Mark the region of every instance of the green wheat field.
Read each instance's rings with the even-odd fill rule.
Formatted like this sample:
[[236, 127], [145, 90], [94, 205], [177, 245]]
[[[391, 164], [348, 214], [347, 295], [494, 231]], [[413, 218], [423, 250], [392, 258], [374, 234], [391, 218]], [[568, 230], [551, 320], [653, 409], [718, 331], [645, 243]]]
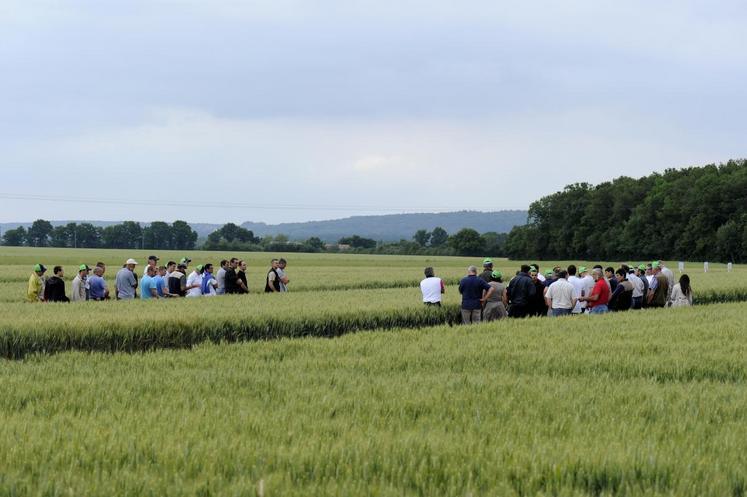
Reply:
[[[478, 258], [287, 254], [290, 293], [267, 296], [259, 292], [271, 254], [158, 253], [162, 261], [190, 255], [194, 264], [219, 261], [230, 254], [248, 259], [252, 295], [182, 301], [22, 304], [32, 264], [65, 265], [68, 287], [78, 264], [106, 261], [108, 281], [128, 256], [144, 262], [149, 252], [0, 248], [0, 496], [659, 496], [744, 496], [747, 485], [747, 266], [736, 266], [731, 273], [717, 263], [704, 275], [701, 262], [686, 264], [700, 306], [554, 319], [507, 320], [470, 327], [457, 326], [459, 298], [455, 283]], [[417, 284], [427, 264], [448, 282], [442, 309], [423, 308]], [[494, 260], [506, 276], [514, 273], [521, 262], [538, 262], [543, 270], [557, 262]]]

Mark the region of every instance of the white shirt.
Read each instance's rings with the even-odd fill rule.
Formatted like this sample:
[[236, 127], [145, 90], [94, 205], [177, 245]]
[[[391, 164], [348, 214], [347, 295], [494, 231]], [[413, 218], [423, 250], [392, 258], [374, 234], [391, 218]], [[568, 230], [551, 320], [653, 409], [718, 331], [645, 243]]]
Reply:
[[421, 280], [420, 286], [423, 297], [423, 302], [436, 303], [441, 301], [441, 295], [442, 282], [441, 278], [435, 277], [431, 277]]
[[565, 279], [560, 277], [555, 283], [551, 284], [548, 288], [545, 297], [552, 300], [551, 304], [553, 309], [571, 309], [576, 290], [575, 286]]
[[201, 287], [203, 279], [203, 276], [196, 271], [194, 271], [187, 277], [187, 287], [194, 285], [199, 285], [195, 288], [189, 289], [185, 297], [198, 297], [202, 295]]
[[633, 285], [633, 290], [632, 297], [634, 298], [643, 297], [643, 292], [645, 287], [643, 281], [637, 276], [633, 273], [628, 273], [627, 278]]
[[225, 293], [225, 280], [226, 270], [222, 267], [217, 271], [215, 279], [216, 279], [217, 284], [217, 288], [218, 290], [221, 294]]
[[[585, 286], [582, 278], [574, 275], [573, 276], [569, 276], [568, 281], [574, 288], [574, 296], [577, 300], [581, 295], [582, 290], [584, 290]], [[575, 313], [581, 313], [586, 306], [586, 302], [577, 302], [572, 312]]]

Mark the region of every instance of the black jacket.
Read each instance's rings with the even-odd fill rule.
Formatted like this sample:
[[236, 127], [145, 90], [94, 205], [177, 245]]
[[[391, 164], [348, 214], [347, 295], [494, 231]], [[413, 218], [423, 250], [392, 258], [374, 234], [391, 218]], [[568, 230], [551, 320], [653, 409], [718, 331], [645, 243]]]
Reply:
[[238, 278], [236, 270], [234, 268], [228, 267], [225, 274], [225, 294], [232, 294], [239, 293], [240, 288], [237, 283], [237, 278]]
[[65, 294], [65, 285], [64, 280], [56, 276], [52, 276], [47, 280], [44, 292], [45, 300], [49, 302], [69, 302], [69, 298]]
[[530, 276], [526, 273], [520, 272], [515, 278], [511, 280], [507, 289], [509, 299], [512, 304], [524, 306], [529, 305], [533, 296], [535, 295], [536, 291], [534, 283]]

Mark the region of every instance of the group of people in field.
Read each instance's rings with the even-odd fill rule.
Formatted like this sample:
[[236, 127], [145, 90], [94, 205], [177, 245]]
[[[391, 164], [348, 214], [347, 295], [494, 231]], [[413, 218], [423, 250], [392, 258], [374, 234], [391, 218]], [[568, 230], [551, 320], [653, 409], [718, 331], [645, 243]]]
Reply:
[[[492, 259], [484, 259], [483, 270], [479, 275], [477, 266], [469, 266], [467, 275], [459, 281], [459, 289], [462, 299], [461, 310], [463, 323], [468, 324], [507, 317], [521, 318], [532, 316], [544, 316], [555, 317], [567, 315], [595, 314], [671, 306], [676, 307], [692, 305], [692, 290], [688, 274], [682, 274], [676, 284], [674, 273], [660, 261], [632, 266], [623, 264], [617, 269], [596, 265], [590, 270], [584, 266], [570, 265], [566, 268], [556, 267], [542, 274], [538, 264], [524, 264], [506, 285], [500, 271], [494, 270]], [[425, 276], [420, 285], [424, 304], [441, 306], [441, 296], [446, 290], [442, 279], [436, 277], [432, 267], [426, 267]]]
[[[29, 279], [26, 300], [30, 302], [68, 302], [139, 299], [150, 300], [169, 298], [187, 298], [249, 293], [246, 262], [237, 258], [222, 260], [217, 271], [212, 263], [199, 264], [190, 270], [191, 259], [185, 257], [178, 262], [170, 261], [164, 265], [159, 265], [159, 257], [152, 254], [139, 277], [136, 270], [139, 262], [129, 258], [116, 274], [114, 288], [110, 288], [104, 277], [107, 269], [106, 264], [99, 262], [92, 268], [82, 263], [72, 281], [72, 293], [68, 296], [64, 277], [65, 273], [63, 266], [54, 266], [52, 276], [46, 277], [47, 268], [42, 264], [36, 264]], [[281, 258], [271, 260], [271, 265], [267, 273], [264, 291], [268, 293], [287, 292], [289, 280], [286, 274], [287, 261]]]

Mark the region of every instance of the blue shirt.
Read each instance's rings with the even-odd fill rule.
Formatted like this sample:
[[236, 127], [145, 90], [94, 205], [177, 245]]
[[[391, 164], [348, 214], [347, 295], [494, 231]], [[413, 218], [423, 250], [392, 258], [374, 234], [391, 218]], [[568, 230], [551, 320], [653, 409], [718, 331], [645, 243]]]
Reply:
[[144, 300], [153, 299], [150, 289], [155, 289], [157, 290], [155, 278], [147, 275], [142, 277], [140, 285], [141, 289], [141, 298]]
[[105, 293], [107, 289], [107, 285], [105, 281], [101, 276], [93, 275], [88, 280], [90, 288], [90, 295], [91, 299], [96, 299], [100, 300], [105, 298]]
[[153, 278], [155, 282], [157, 292], [159, 296], [160, 297], [164, 297], [163, 288], [165, 279], [160, 275], [158, 275]]
[[482, 299], [483, 290], [487, 291], [491, 288], [490, 285], [480, 278], [475, 275], [469, 275], [463, 278], [462, 278], [459, 284], [459, 291], [462, 296], [462, 309], [469, 310], [481, 309], [481, 304], [480, 299]]

